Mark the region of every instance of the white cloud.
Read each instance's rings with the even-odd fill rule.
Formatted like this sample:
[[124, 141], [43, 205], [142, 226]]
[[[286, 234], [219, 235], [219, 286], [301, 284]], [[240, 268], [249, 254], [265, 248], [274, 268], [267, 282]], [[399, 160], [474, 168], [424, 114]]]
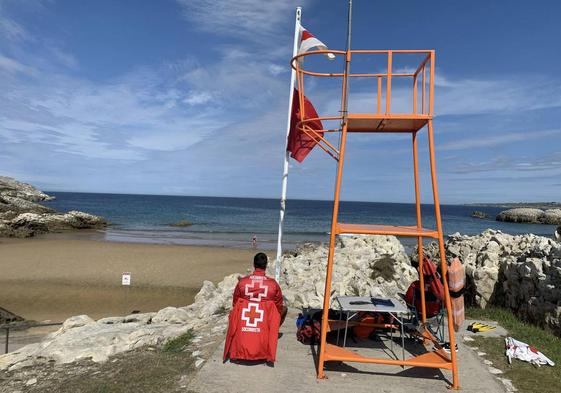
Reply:
[[529, 140], [550, 137], [556, 135], [561, 135], [561, 129], [555, 129], [553, 130], [531, 131], [505, 133], [505, 132], [495, 135], [491, 134], [478, 137], [474, 137], [473, 135], [463, 139], [457, 139], [451, 142], [441, 144], [438, 146], [440, 150], [446, 151], [453, 150], [462, 150], [483, 147], [490, 147], [504, 145], [516, 142], [521, 142]]
[[[543, 77], [532, 76], [521, 74], [502, 79], [457, 79], [442, 77], [435, 87], [435, 116], [458, 115], [499, 114], [518, 114], [522, 112], [547, 108], [561, 107], [561, 83], [557, 80], [549, 80]], [[366, 83], [362, 81], [360, 85], [351, 83], [349, 102], [349, 107], [352, 112], [374, 113], [376, 108], [376, 91], [373, 83]], [[336, 115], [340, 107], [340, 89], [325, 89], [325, 82], [321, 81], [316, 85], [306, 83], [307, 93], [313, 100], [315, 94], [321, 98], [316, 101], [325, 103], [321, 108], [325, 114]], [[392, 88], [391, 109], [393, 113], [411, 113], [413, 104], [412, 93], [412, 88], [397, 85]], [[385, 87], [382, 98], [382, 107], [385, 108]], [[310, 82], [317, 82], [311, 78]]]
[[290, 69], [288, 67], [279, 65], [277, 64], [270, 64], [268, 67], [269, 72], [274, 76], [276, 76], [284, 72], [290, 71]]
[[309, 1], [281, 0], [270, 1], [254, 0], [177, 0], [182, 7], [184, 17], [204, 31], [237, 36], [256, 42], [261, 42], [265, 39], [271, 37], [284, 22], [290, 23], [292, 12], [298, 6]]
[[33, 68], [25, 65], [11, 58], [4, 56], [0, 54], [0, 70], [3, 70], [9, 73], [14, 73], [33, 74], [36, 72]]
[[278, 99], [279, 94], [284, 95], [288, 76], [275, 75], [271, 74], [269, 64], [261, 62], [251, 56], [250, 53], [240, 48], [235, 48], [236, 56], [230, 56], [232, 48], [228, 47], [222, 54], [215, 63], [204, 66], [195, 65], [184, 72], [182, 80], [188, 83], [195, 92], [211, 92], [214, 103], [239, 109], [244, 108], [254, 108], [269, 103], [273, 100]]
[[48, 46], [48, 48], [55, 60], [62, 65], [69, 68], [75, 68], [78, 64], [76, 57], [70, 53], [54, 45]]
[[554, 171], [559, 172], [561, 169], [561, 152], [543, 155], [535, 157], [519, 157], [501, 156], [495, 157], [489, 160], [473, 162], [471, 161], [465, 162], [461, 162], [449, 172], [461, 174], [468, 173], [504, 171], [523, 173], [528, 173], [528, 177], [535, 177], [535, 172], [541, 172]]
[[557, 81], [552, 81], [544, 78], [521, 74], [502, 79], [467, 79], [449, 80], [437, 87], [436, 92], [435, 111], [437, 115], [461, 115], [526, 111], [545, 108], [561, 106], [561, 84]]
[[25, 29], [18, 23], [11, 18], [7, 13], [5, 9], [5, 3], [0, 2], [0, 35], [6, 39], [12, 41], [20, 41], [27, 38], [28, 35]]
[[206, 91], [192, 91], [184, 101], [188, 104], [191, 105], [198, 105], [207, 103], [213, 99], [213, 95], [210, 92]]

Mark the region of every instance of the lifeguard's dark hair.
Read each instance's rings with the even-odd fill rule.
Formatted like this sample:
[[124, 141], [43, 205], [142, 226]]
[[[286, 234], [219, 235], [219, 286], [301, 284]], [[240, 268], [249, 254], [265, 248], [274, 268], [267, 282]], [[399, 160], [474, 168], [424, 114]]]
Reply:
[[257, 268], [262, 269], [266, 269], [268, 261], [268, 258], [266, 254], [264, 253], [257, 253], [254, 257], [254, 267]]

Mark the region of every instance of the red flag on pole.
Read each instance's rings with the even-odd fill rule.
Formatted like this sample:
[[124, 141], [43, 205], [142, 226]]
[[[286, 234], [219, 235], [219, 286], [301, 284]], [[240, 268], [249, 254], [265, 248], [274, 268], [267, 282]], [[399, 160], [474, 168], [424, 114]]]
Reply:
[[[291, 154], [289, 156], [301, 163], [318, 142], [320, 138], [309, 134], [296, 127], [301, 120], [300, 100], [298, 98], [298, 91], [294, 88], [294, 98], [292, 103], [292, 107], [289, 136], [287, 149]], [[319, 117], [314, 107], [307, 97], [304, 97], [304, 107], [305, 119], [310, 119]], [[323, 126], [321, 120], [315, 120], [305, 123], [306, 128], [316, 131], [323, 136], [323, 132], [319, 132], [319, 130], [323, 130]]]

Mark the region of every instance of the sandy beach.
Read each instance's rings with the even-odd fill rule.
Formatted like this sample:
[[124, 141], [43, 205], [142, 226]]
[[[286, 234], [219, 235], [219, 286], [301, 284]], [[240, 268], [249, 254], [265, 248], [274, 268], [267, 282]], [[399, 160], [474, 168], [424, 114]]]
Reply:
[[[138, 310], [142, 312], [155, 311], [166, 306], [184, 306], [190, 304], [204, 280], [218, 282], [227, 274], [245, 271], [250, 268], [255, 250], [211, 247], [105, 242], [101, 241], [52, 238], [32, 239], [0, 239], [0, 305], [5, 308], [27, 319], [58, 322], [72, 315], [87, 314], [94, 318], [116, 315], [122, 315]], [[132, 285], [128, 287], [121, 286], [121, 274], [129, 271], [132, 275]]]

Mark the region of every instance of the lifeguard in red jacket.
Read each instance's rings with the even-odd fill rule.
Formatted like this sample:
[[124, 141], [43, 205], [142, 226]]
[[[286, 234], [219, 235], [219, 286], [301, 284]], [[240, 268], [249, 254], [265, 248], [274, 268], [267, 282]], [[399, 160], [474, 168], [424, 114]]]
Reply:
[[240, 279], [234, 291], [232, 309], [229, 316], [229, 324], [224, 351], [224, 362], [228, 359], [245, 360], [264, 360], [268, 362], [275, 362], [279, 327], [283, 322], [288, 309], [284, 306], [282, 292], [278, 283], [272, 278], [265, 275], [268, 260], [265, 253], [257, 253], [254, 258], [254, 273]]

